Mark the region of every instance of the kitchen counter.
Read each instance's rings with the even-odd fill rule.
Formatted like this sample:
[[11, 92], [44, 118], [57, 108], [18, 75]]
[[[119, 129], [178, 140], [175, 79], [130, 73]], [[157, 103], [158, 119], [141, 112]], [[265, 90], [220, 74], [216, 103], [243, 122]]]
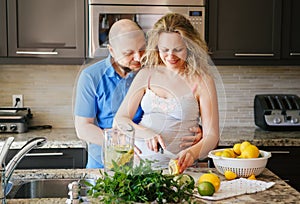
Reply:
[[[247, 140], [254, 144], [258, 146], [300, 146], [300, 131], [284, 131], [280, 132], [264, 131], [258, 128], [254, 127], [227, 127], [222, 129], [220, 139], [219, 146], [233, 146], [233, 144], [238, 142]], [[47, 138], [47, 142], [42, 148], [86, 148], [86, 143], [80, 140], [77, 136], [74, 128], [65, 128], [57, 129], [53, 129], [39, 130], [31, 130], [25, 133], [19, 133], [21, 134], [13, 133], [8, 134], [6, 133], [0, 133], [0, 147], [2, 147], [3, 143], [7, 137], [12, 136], [16, 138], [11, 148], [14, 149], [18, 149], [24, 145], [28, 140], [34, 137], [42, 136]]]
[[[257, 179], [269, 182], [271, 181], [276, 183], [270, 189], [252, 194], [246, 194], [214, 202], [201, 199], [197, 199], [197, 203], [213, 203], [217, 204], [236, 203], [259, 203], [263, 202], [270, 203], [299, 203], [300, 197], [300, 193], [291, 187], [273, 173], [266, 168], [261, 175], [257, 176]], [[59, 170], [49, 169], [47, 170], [16, 170], [13, 175], [13, 179], [18, 179], [22, 178], [31, 179], [59, 178], [81, 178], [87, 172], [87, 178], [96, 178], [100, 175], [99, 170], [95, 169], [89, 169]], [[32, 204], [39, 203], [48, 204], [61, 203], [65, 203], [67, 196], [66, 194], [66, 198], [51, 198], [29, 199], [8, 199], [7, 202], [9, 204], [18, 204], [22, 203], [26, 204], [28, 203]], [[205, 173], [211, 170], [216, 173], [220, 176], [221, 180], [225, 180], [223, 176], [217, 173], [215, 169], [200, 168], [196, 169], [190, 169], [185, 172], [192, 175], [196, 179], [203, 173]], [[99, 203], [99, 201], [91, 199], [89, 203]]]
[[299, 147], [300, 145], [300, 131], [265, 131], [261, 129], [254, 127], [227, 127], [222, 130], [220, 138], [219, 146], [233, 146], [235, 143], [244, 141], [246, 140], [257, 146], [287, 146], [289, 147], [294, 146]]
[[[247, 140], [258, 146], [291, 146], [300, 147], [300, 131], [272, 132], [264, 131], [254, 127], [230, 127], [222, 129], [219, 146], [231, 146], [236, 142]], [[16, 137], [11, 149], [18, 149], [24, 145], [29, 139], [42, 136], [47, 138], [47, 143], [42, 148], [86, 148], [86, 143], [80, 140], [76, 135], [75, 129], [71, 128], [64, 129], [29, 130], [29, 132], [17, 134], [0, 133], [0, 147], [1, 149], [6, 138], [10, 136]], [[268, 190], [259, 193], [240, 196], [232, 198], [213, 203], [253, 203], [265, 200], [272, 202], [285, 203], [297, 203], [300, 199], [299, 191], [297, 191], [275, 175], [270, 171], [266, 169], [258, 178], [260, 180], [276, 182], [275, 186]], [[45, 170], [16, 170], [13, 176], [20, 176], [26, 179], [53, 178], [63, 177], [66, 178], [72, 178], [75, 176], [79, 176], [86, 172], [92, 177], [98, 175], [98, 170], [75, 169], [63, 170], [60, 169], [54, 170], [49, 169]], [[65, 203], [65, 199], [30, 199], [16, 200], [12, 199], [7, 203]], [[211, 203], [211, 201], [206, 201], [202, 200], [198, 203]], [[207, 169], [201, 168], [199, 173], [207, 171]]]
[[5, 139], [11, 136], [15, 138], [15, 139], [11, 147], [11, 149], [19, 149], [30, 139], [36, 137], [43, 137], [47, 138], [47, 143], [43, 146], [40, 148], [86, 148], [86, 143], [78, 138], [77, 136], [74, 128], [61, 128], [57, 129], [53, 128], [54, 129], [32, 130], [27, 131], [29, 132], [23, 133], [0, 133], [0, 149], [4, 143]]

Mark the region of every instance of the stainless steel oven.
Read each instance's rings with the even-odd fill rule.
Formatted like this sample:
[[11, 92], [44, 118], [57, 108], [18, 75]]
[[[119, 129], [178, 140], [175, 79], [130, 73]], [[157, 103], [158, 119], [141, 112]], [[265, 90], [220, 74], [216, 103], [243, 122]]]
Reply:
[[152, 0], [148, 1], [144, 0], [89, 0], [89, 18], [88, 33], [89, 37], [88, 42], [88, 58], [104, 57], [108, 55], [107, 44], [108, 40], [107, 36], [110, 28], [113, 23], [121, 19], [131, 19], [138, 23], [146, 33], [160, 17], [169, 12], [174, 12], [182, 14], [189, 18], [191, 22], [200, 33], [201, 36], [204, 40], [205, 32], [205, 0]]

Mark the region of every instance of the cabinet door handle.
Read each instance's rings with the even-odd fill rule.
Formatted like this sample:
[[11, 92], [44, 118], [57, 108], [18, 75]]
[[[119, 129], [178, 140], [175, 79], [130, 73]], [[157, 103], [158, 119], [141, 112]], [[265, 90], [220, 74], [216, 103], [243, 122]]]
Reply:
[[290, 53], [290, 56], [300, 56], [300, 53]]
[[240, 56], [243, 57], [272, 57], [275, 55], [272, 53], [235, 53], [234, 55], [238, 57]]
[[57, 153], [28, 153], [24, 156], [32, 157], [33, 156], [63, 156], [63, 152], [59, 152]]
[[35, 55], [56, 55], [59, 53], [55, 51], [47, 51], [49, 52], [45, 51], [16, 51], [16, 54], [23, 54], [28, 55], [26, 54]]
[[290, 154], [290, 151], [269, 151], [273, 154]]

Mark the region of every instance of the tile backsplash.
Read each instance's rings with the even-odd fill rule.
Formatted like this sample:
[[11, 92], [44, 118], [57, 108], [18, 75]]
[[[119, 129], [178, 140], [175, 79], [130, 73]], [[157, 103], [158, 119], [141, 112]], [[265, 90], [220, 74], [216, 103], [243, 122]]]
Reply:
[[[30, 107], [33, 114], [32, 125], [51, 125], [55, 128], [73, 128], [73, 95], [77, 77], [83, 66], [69, 65], [0, 65], [0, 107], [8, 107], [12, 105], [12, 94], [23, 94], [24, 106]], [[225, 126], [255, 126], [253, 112], [253, 101], [256, 94], [276, 93], [279, 94], [295, 94], [300, 96], [300, 66], [218, 66], [217, 68], [222, 80], [217, 82], [223, 89], [225, 94], [219, 95], [220, 109], [220, 119], [225, 122]]]

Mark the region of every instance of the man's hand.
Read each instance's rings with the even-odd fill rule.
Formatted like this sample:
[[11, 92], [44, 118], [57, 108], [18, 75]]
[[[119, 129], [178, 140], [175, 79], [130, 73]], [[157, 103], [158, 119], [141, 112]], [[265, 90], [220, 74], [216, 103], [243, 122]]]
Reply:
[[182, 140], [180, 147], [183, 148], [189, 147], [197, 143], [201, 140], [202, 136], [202, 131], [200, 127], [198, 126], [196, 127], [194, 127], [190, 128], [190, 132], [193, 133], [194, 133], [194, 135], [188, 136], [183, 137]]

